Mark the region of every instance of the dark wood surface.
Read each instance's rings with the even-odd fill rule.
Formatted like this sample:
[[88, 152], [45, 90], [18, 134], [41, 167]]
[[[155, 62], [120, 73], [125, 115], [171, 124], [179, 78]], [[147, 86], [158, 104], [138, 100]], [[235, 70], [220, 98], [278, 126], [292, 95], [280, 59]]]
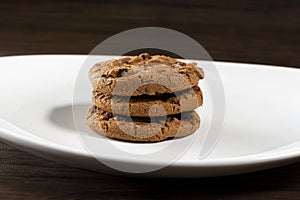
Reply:
[[[219, 1], [215, 0], [195, 1], [174, 1], [170, 0], [158, 1], [119, 0], [107, 1], [85, 0], [65, 1], [18, 1], [0, 1], [0, 56], [28, 54], [85, 54], [104, 39], [119, 32], [132, 28], [147, 26], [157, 26], [171, 28], [182, 32], [192, 37], [202, 44], [215, 60], [269, 64], [300, 67], [300, 30], [299, 21], [300, 2], [296, 0], [264, 0], [260, 1], [240, 0]], [[186, 198], [207, 199], [300, 199], [300, 163], [270, 170], [242, 175], [217, 178], [195, 179], [138, 179], [110, 176], [73, 168], [42, 159], [0, 142], [0, 199], [60, 199], [84, 199], [88, 198], [111, 199], [149, 199], [153, 198], [180, 199]]]

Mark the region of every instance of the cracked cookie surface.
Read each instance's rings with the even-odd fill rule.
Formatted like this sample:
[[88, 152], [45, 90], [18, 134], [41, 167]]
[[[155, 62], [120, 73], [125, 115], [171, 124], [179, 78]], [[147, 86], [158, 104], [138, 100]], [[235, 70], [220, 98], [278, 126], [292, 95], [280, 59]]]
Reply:
[[204, 78], [204, 73], [202, 69], [197, 67], [195, 63], [185, 63], [173, 58], [167, 56], [159, 55], [149, 56], [151, 55], [145, 53], [138, 56], [121, 58], [119, 59], [101, 62], [93, 66], [89, 72], [89, 78], [95, 91], [103, 93], [124, 96], [136, 96], [145, 94], [148, 95], [153, 95], [176, 92], [197, 86], [199, 80]]

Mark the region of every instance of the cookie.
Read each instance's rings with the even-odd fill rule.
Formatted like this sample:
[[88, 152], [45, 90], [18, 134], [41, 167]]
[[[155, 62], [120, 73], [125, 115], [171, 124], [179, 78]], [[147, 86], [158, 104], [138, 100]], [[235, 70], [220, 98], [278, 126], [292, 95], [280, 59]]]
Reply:
[[148, 95], [153, 95], [176, 92], [197, 86], [199, 80], [204, 78], [204, 73], [202, 69], [197, 67], [195, 63], [185, 63], [173, 58], [167, 56], [159, 55], [149, 56], [151, 55], [145, 53], [138, 56], [122, 58], [98, 63], [94, 66], [93, 66], [89, 72], [89, 78], [95, 91], [106, 94], [111, 94], [123, 96], [137, 96], [145, 94]]
[[157, 116], [172, 115], [193, 110], [202, 105], [203, 101], [202, 93], [199, 87], [196, 86], [191, 89], [189, 89], [176, 93], [176, 95], [173, 93], [169, 93], [158, 95], [153, 96], [147, 95], [142, 95], [129, 97], [119, 96], [114, 96], [94, 91], [92, 99], [94, 104], [99, 108], [110, 113], [126, 115], [147, 117], [150, 116]]
[[129, 118], [128, 116], [114, 115], [114, 116], [110, 113], [102, 110], [94, 106], [89, 109], [87, 117], [87, 124], [91, 129], [108, 137], [120, 140], [132, 141], [147, 142], [156, 142], [164, 140], [168, 138], [179, 137], [190, 135], [198, 129], [200, 125], [200, 117], [195, 111], [183, 113], [177, 115], [169, 116], [164, 117], [166, 118], [157, 117], [152, 119], [145, 117], [135, 117]]

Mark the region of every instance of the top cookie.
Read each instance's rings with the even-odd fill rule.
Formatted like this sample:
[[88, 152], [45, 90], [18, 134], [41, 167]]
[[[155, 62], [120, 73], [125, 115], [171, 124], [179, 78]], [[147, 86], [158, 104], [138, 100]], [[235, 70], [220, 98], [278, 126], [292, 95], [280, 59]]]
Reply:
[[94, 90], [103, 93], [124, 96], [136, 96], [144, 94], [149, 95], [153, 95], [176, 92], [197, 86], [199, 80], [204, 78], [204, 73], [201, 68], [197, 68], [196, 63], [185, 63], [173, 58], [167, 56], [159, 55], [150, 56], [149, 54], [145, 53], [138, 56], [123, 58], [101, 62], [93, 66], [89, 72], [89, 78], [92, 83]]

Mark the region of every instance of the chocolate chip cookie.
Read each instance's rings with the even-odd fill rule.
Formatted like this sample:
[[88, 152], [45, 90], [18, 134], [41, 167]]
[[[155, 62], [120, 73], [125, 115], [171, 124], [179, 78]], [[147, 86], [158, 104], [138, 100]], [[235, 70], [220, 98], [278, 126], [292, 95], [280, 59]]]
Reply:
[[112, 95], [127, 96], [152, 95], [162, 94], [175, 92], [188, 89], [198, 85], [198, 81], [204, 78], [204, 73], [202, 69], [197, 67], [195, 63], [185, 63], [173, 58], [167, 56], [159, 55], [150, 56], [149, 54], [145, 53], [138, 56], [122, 58], [98, 63], [92, 67], [89, 73], [89, 78], [93, 86], [94, 90], [98, 92]]
[[96, 91], [93, 92], [92, 98], [94, 105], [103, 110], [112, 113], [131, 116], [140, 116], [144, 117], [153, 116], [157, 116], [172, 115], [193, 110], [202, 105], [203, 101], [202, 92], [198, 86], [194, 86], [193, 88], [178, 92], [177, 94], [172, 93], [168, 93], [157, 95], [142, 95], [129, 97], [119, 96], [114, 96]]
[[87, 117], [87, 124], [91, 129], [108, 137], [121, 140], [145, 142], [155, 142], [175, 137], [181, 137], [194, 133], [200, 126], [200, 116], [193, 110], [203, 104], [202, 90], [198, 86], [198, 81], [204, 78], [204, 73], [202, 69], [197, 67], [195, 63], [184, 63], [168, 56], [158, 55], [151, 56], [146, 53], [137, 56], [129, 57], [101, 62], [92, 67], [88, 75], [93, 87], [92, 99], [93, 103], [92, 107], [89, 109]]
[[170, 116], [149, 118], [145, 117], [130, 117], [128, 116], [114, 115], [93, 106], [88, 110], [87, 120], [87, 124], [91, 129], [108, 137], [111, 138], [128, 141], [151, 142], [156, 142], [164, 140], [168, 138], [178, 137], [182, 137], [191, 134], [196, 131], [199, 127], [200, 123], [200, 118], [198, 114], [194, 111], [179, 114]]

